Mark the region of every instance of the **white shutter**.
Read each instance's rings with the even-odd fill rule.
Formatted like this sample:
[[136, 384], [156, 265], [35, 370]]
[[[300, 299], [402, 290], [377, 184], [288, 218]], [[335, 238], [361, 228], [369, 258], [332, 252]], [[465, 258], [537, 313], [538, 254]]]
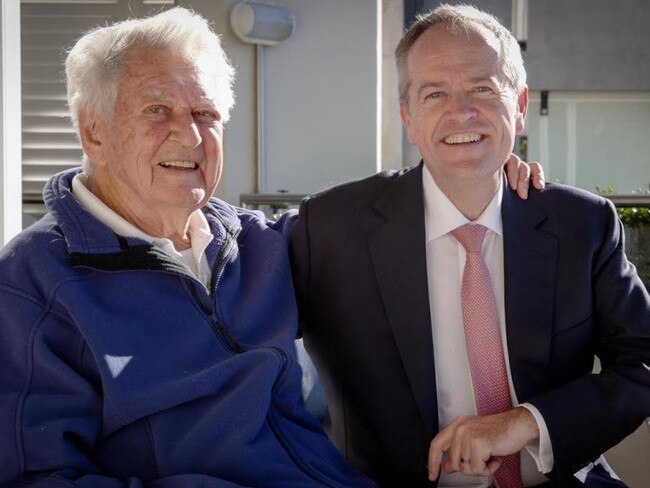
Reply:
[[64, 169], [80, 165], [82, 152], [71, 123], [66, 102], [64, 63], [66, 52], [82, 34], [91, 28], [128, 17], [147, 15], [174, 5], [174, 0], [22, 0], [21, 7], [22, 93], [22, 135], [23, 199], [27, 213], [41, 214], [42, 189], [49, 177]]

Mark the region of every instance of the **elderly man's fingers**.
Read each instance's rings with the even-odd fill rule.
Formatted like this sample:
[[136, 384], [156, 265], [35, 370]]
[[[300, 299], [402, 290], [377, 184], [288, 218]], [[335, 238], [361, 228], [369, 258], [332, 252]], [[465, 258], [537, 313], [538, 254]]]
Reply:
[[530, 167], [526, 164], [522, 162], [519, 168], [518, 177], [518, 181], [516, 190], [519, 197], [523, 199], [527, 199], [528, 195], [530, 178], [531, 171]]
[[527, 175], [524, 175], [520, 180], [516, 190], [518, 195], [521, 199], [525, 200], [528, 198], [529, 186], [529, 180]]
[[527, 169], [527, 165], [520, 160], [515, 154], [511, 154], [506, 162], [505, 167], [506, 175], [508, 183], [513, 190], [517, 190], [519, 182], [520, 169], [523, 165]]
[[541, 165], [537, 162], [530, 162], [529, 164], [531, 172], [531, 179], [535, 188], [540, 190], [544, 188], [545, 184], [545, 177], [543, 169]]

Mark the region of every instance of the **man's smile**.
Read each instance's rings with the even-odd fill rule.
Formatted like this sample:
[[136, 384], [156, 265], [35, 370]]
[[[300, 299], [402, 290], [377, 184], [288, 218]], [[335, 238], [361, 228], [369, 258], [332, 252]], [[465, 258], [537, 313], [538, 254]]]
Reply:
[[467, 133], [463, 134], [457, 134], [448, 136], [443, 139], [444, 143], [449, 145], [462, 144], [481, 142], [487, 136], [476, 133]]
[[198, 164], [194, 162], [190, 161], [184, 161], [180, 160], [178, 161], [167, 161], [159, 163], [159, 165], [165, 168], [169, 168], [187, 170], [193, 170], [198, 168]]

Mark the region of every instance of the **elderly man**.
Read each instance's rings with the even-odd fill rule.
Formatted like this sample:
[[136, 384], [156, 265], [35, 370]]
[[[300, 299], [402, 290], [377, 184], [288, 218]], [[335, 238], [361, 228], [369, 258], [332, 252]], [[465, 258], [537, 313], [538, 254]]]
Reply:
[[231, 66], [205, 20], [180, 8], [147, 19], [129, 21], [94, 30], [79, 40], [66, 62], [69, 103], [85, 154], [84, 169], [60, 173], [49, 182], [43, 194], [49, 213], [1, 251], [0, 263], [0, 486], [135, 487], [369, 487], [375, 485], [351, 468], [300, 404], [300, 369], [291, 350], [298, 325], [285, 238], [258, 215], [209, 199], [218, 182], [222, 163], [222, 129], [233, 103]]
[[[516, 40], [495, 18], [471, 7], [443, 5], [416, 21], [397, 47], [402, 119], [410, 141], [418, 145], [424, 162], [414, 168], [380, 174], [324, 192], [303, 202], [298, 223], [292, 228], [292, 253], [303, 335], [325, 385], [332, 422], [331, 437], [350, 461], [384, 487], [460, 486], [512, 488], [541, 485], [570, 486], [600, 482], [616, 483], [603, 463], [589, 464], [639, 426], [650, 413], [650, 298], [624, 253], [623, 228], [610, 201], [561, 185], [551, 185], [522, 201], [504, 184], [502, 166], [513, 146], [514, 136], [523, 131], [528, 99], [525, 70]], [[595, 354], [601, 359], [602, 373], [591, 375]]]

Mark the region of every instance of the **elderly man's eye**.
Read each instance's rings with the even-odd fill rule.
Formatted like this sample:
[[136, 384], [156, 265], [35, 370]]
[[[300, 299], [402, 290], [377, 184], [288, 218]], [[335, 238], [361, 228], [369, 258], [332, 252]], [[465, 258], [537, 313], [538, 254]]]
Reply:
[[195, 112], [195, 115], [200, 118], [206, 120], [213, 121], [217, 121], [221, 120], [220, 114], [218, 112], [210, 110], [200, 110]]
[[437, 91], [435, 92], [434, 92], [426, 94], [425, 99], [426, 100], [437, 99], [442, 97], [442, 92], [438, 91]]
[[146, 109], [146, 112], [152, 115], [163, 115], [167, 112], [166, 111], [165, 107], [156, 105], [155, 106], [151, 106]]
[[475, 91], [478, 93], [486, 94], [493, 93], [494, 91], [492, 87], [488, 86], [479, 86], [475, 88]]

